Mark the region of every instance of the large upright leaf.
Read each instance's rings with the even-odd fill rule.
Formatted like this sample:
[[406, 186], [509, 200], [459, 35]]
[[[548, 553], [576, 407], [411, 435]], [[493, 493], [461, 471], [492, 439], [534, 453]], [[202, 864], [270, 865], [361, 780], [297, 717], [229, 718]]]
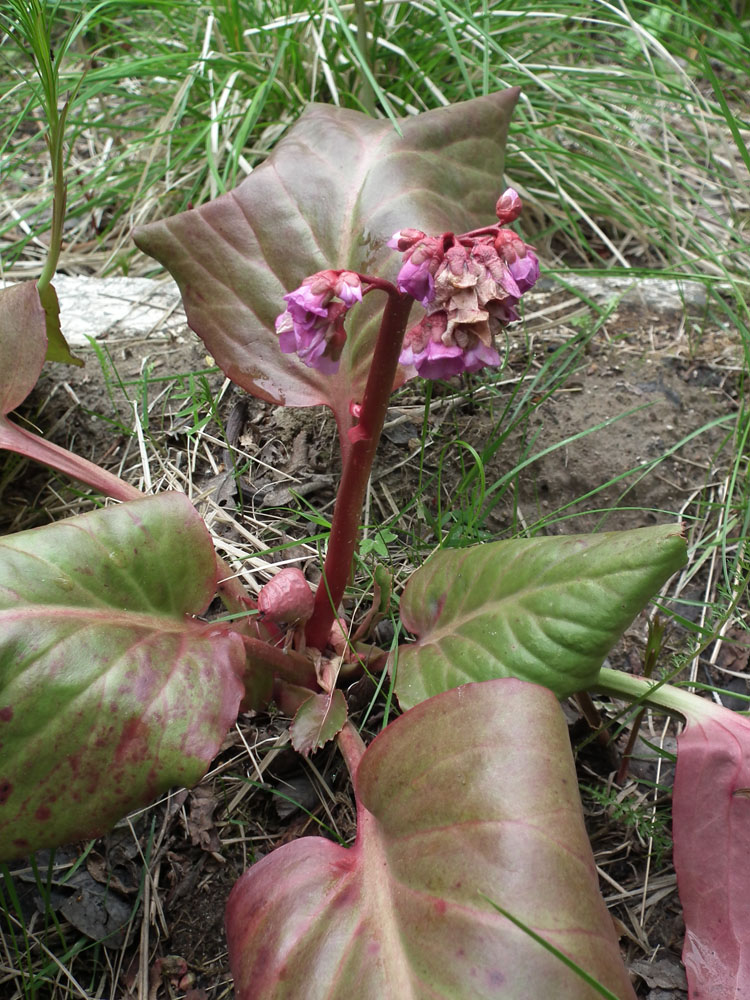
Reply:
[[136, 245], [165, 264], [179, 284], [189, 322], [229, 377], [242, 387], [266, 400], [291, 406], [330, 405], [342, 427], [349, 423], [348, 402], [361, 399], [384, 296], [376, 292], [352, 311], [347, 323], [349, 337], [338, 376], [325, 376], [280, 352], [273, 322], [285, 305], [282, 297], [308, 275], [325, 268], [344, 268], [394, 278], [401, 258], [384, 244], [398, 229], [414, 226], [427, 232], [462, 231], [493, 222], [495, 201], [501, 192], [505, 139], [518, 92], [516, 88], [402, 120], [400, 137], [389, 121], [375, 120], [355, 111], [324, 105], [311, 105], [272, 153], [237, 189], [199, 208], [137, 230]]
[[567, 729], [553, 694], [536, 686], [507, 679], [458, 688], [421, 704], [389, 725], [365, 752], [354, 780], [359, 804], [356, 845], [349, 850], [319, 838], [306, 838], [282, 847], [247, 871], [232, 891], [227, 908], [229, 952], [238, 1000], [386, 1000], [461, 1000], [553, 998], [557, 1000], [594, 1000], [598, 995], [575, 974], [496, 911], [484, 896], [510, 912], [624, 1000], [635, 997], [620, 958], [611, 922], [598, 891], [596, 873], [583, 822]]
[[431, 696], [469, 681], [512, 676], [544, 685], [562, 698], [591, 685], [608, 650], [663, 583], [686, 561], [686, 547], [679, 525], [671, 524], [623, 532], [510, 540], [455, 550], [439, 550], [411, 577], [401, 598], [401, 616], [406, 627], [420, 638], [415, 644], [398, 647], [396, 690], [401, 705], [408, 708]]
[[31, 850], [103, 832], [130, 809], [146, 803], [172, 784], [192, 784], [202, 776], [236, 715], [242, 693], [243, 646], [239, 636], [193, 618], [208, 606], [216, 587], [214, 548], [201, 519], [184, 495], [173, 493], [147, 498], [0, 539], [0, 859], [26, 854]]

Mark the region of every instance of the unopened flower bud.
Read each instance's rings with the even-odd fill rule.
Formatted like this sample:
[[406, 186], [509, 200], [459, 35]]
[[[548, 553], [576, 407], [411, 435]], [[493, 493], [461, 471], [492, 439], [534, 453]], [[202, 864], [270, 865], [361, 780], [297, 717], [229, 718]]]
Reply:
[[502, 226], [513, 221], [519, 217], [522, 211], [522, 200], [516, 191], [509, 187], [500, 197], [496, 205], [496, 214]]
[[276, 624], [300, 624], [306, 622], [312, 615], [314, 604], [314, 596], [302, 572], [298, 569], [289, 567], [281, 570], [266, 584], [261, 589], [258, 596], [258, 610]]
[[348, 308], [352, 306], [356, 303], [362, 301], [362, 288], [360, 279], [358, 274], [350, 271], [341, 271], [338, 277], [334, 284], [334, 289], [335, 293]]
[[425, 233], [416, 229], [408, 228], [397, 232], [387, 241], [386, 245], [391, 249], [397, 250], [403, 253], [405, 251], [421, 240], [425, 238]]

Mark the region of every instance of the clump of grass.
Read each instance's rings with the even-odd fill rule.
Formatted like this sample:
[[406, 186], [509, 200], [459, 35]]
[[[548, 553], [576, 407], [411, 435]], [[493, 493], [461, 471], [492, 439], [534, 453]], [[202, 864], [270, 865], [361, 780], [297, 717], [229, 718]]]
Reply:
[[[380, 115], [406, 115], [516, 84], [524, 89], [509, 140], [507, 171], [529, 205], [524, 226], [550, 252], [574, 266], [665, 268], [719, 278], [747, 273], [747, 211], [742, 147], [747, 135], [747, 95], [737, 83], [750, 55], [750, 27], [725, 4], [715, 3], [697, 13], [645, 4], [620, 8], [600, 0], [489, 5], [443, 0], [409, 3], [231, 3], [101, 2], [91, 9], [79, 0], [62, 0], [48, 6], [54, 45], [83, 17], [59, 61], [60, 92], [71, 94], [68, 164], [69, 200], [65, 267], [143, 271], [152, 266], [134, 253], [127, 240], [133, 224], [200, 203], [235, 185], [261, 160], [309, 100], [372, 109]], [[0, 92], [12, 114], [1, 150], [11, 181], [0, 229], [6, 267], [32, 268], [44, 230], [50, 190], [37, 165], [45, 121], [29, 119], [34, 97], [12, 12], [3, 16], [7, 35], [0, 50], [6, 65]], [[719, 73], [713, 70], [713, 53], [722, 53]]]

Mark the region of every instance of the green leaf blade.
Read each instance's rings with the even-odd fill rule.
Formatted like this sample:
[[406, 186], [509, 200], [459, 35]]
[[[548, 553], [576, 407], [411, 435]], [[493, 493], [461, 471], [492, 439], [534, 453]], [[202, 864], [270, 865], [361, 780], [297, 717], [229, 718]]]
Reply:
[[263, 997], [343, 1000], [354, 995], [369, 1000], [386, 997], [521, 1000], [548, 995], [560, 1000], [593, 1000], [597, 995], [576, 974], [497, 913], [484, 897], [494, 898], [623, 1000], [634, 998], [606, 909], [598, 892], [596, 872], [585, 831], [566, 725], [554, 696], [543, 688], [510, 679], [463, 686], [423, 703], [388, 726], [366, 750], [355, 776], [359, 828], [355, 846], [349, 850], [315, 837], [284, 846], [251, 868], [235, 886], [226, 909], [230, 958], [238, 1000]]
[[301, 705], [296, 714], [290, 730], [292, 744], [296, 750], [306, 756], [323, 746], [338, 734], [346, 721], [347, 715], [347, 704], [343, 693], [339, 688], [329, 692], [314, 694]]
[[459, 550], [441, 550], [412, 576], [401, 598], [401, 616], [407, 628], [419, 637], [415, 644], [399, 647], [396, 692], [404, 708], [463, 683], [512, 676], [547, 686], [561, 698], [593, 684], [607, 651], [659, 587], [685, 562], [685, 545], [678, 525], [665, 526], [590, 536], [565, 536], [505, 541]]
[[212, 545], [201, 519], [183, 494], [163, 494], [5, 538], [0, 545], [0, 858], [5, 860], [34, 850], [100, 834], [131, 809], [147, 803], [171, 785], [193, 784], [202, 776], [235, 718], [243, 691], [244, 646], [236, 634], [192, 617], [207, 607], [216, 586]]
[[72, 354], [61, 330], [59, 301], [54, 286], [49, 284], [38, 290], [40, 299], [45, 312], [45, 317], [47, 340], [46, 360], [78, 367], [84, 366], [84, 361]]

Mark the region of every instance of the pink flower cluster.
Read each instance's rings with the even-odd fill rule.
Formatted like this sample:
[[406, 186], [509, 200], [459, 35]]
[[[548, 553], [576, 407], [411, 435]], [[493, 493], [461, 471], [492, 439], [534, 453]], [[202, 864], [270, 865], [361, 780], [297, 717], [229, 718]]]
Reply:
[[346, 340], [346, 333], [343, 323], [344, 315], [357, 302], [362, 302], [362, 290], [360, 278], [356, 273], [348, 271], [325, 270], [305, 278], [300, 287], [284, 296], [287, 306], [285, 311], [274, 321], [282, 353], [297, 353], [304, 364], [325, 374], [333, 374], [338, 371], [341, 354]]
[[539, 265], [535, 253], [516, 233], [501, 226], [519, 217], [522, 206], [521, 199], [513, 189], [508, 189], [497, 202], [496, 209], [499, 224], [459, 236], [449, 233], [433, 238], [418, 230], [408, 229], [396, 233], [387, 245], [403, 253], [403, 263], [397, 279], [398, 290], [418, 300], [426, 310], [424, 317], [407, 331], [399, 361], [402, 365], [415, 367], [421, 376], [429, 379], [446, 378], [466, 371], [475, 372], [486, 365], [499, 366], [501, 359], [495, 347], [495, 337], [502, 327], [518, 318], [516, 307], [523, 293], [530, 289], [539, 277]]

